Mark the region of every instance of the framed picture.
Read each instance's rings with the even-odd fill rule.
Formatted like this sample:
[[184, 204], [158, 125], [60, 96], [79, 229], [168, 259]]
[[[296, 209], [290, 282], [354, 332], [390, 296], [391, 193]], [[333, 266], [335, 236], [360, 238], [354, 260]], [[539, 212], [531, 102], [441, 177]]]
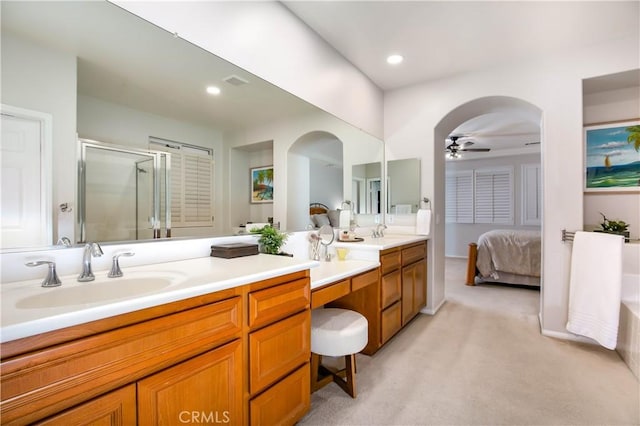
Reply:
[[273, 203], [273, 166], [265, 166], [263, 167], [250, 168], [251, 191], [250, 198], [251, 203]]
[[627, 192], [640, 191], [640, 120], [615, 122], [598, 125], [586, 126], [584, 138], [585, 148], [585, 192]]

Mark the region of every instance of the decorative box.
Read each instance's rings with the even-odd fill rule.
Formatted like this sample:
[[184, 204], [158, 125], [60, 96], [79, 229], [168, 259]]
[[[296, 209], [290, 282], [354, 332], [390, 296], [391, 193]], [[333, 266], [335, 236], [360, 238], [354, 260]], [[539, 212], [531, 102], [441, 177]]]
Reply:
[[229, 243], [227, 244], [220, 244], [211, 246], [211, 252], [210, 256], [214, 257], [227, 258], [233, 258], [254, 255], [258, 254], [258, 244], [242, 243]]

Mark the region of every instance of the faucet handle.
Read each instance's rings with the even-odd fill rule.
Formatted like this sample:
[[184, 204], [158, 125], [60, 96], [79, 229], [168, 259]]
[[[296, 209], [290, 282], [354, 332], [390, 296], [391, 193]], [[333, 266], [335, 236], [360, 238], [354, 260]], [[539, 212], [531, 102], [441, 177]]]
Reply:
[[120, 267], [119, 262], [119, 257], [124, 256], [129, 257], [134, 256], [135, 252], [130, 251], [123, 252], [117, 253], [113, 256], [112, 266], [110, 271], [108, 274], [108, 278], [113, 278], [122, 277], [123, 273]]
[[24, 264], [29, 267], [34, 267], [44, 265], [48, 265], [48, 271], [47, 275], [40, 286], [44, 287], [56, 287], [61, 285], [61, 281], [58, 276], [56, 270], [56, 266], [55, 262], [51, 261], [35, 261]]

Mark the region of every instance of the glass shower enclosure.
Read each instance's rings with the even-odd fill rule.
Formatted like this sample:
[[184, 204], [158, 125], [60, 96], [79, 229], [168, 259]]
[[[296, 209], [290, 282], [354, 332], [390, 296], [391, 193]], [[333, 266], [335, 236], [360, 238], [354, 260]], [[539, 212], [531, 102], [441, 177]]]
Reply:
[[79, 139], [80, 152], [79, 156], [78, 221], [80, 242], [94, 241], [107, 242], [151, 239], [171, 236], [171, 209], [166, 207], [171, 205], [170, 180], [170, 154], [165, 152], [133, 148], [84, 139]]

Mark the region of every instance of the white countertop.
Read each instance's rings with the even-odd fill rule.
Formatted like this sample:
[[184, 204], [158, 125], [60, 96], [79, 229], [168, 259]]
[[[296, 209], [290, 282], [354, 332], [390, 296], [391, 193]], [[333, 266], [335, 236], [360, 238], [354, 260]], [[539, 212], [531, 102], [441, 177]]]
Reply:
[[[155, 306], [189, 298], [315, 267], [319, 262], [297, 258], [261, 254], [254, 256], [226, 259], [207, 257], [127, 268], [123, 268], [124, 277], [109, 279], [106, 271], [96, 273], [96, 282], [78, 283], [75, 276], [61, 276], [62, 285], [54, 288], [41, 288], [42, 279], [1, 284], [1, 316], [0, 341], [4, 342]], [[162, 288], [150, 287], [141, 293], [131, 295], [131, 289], [125, 289], [127, 280], [138, 279], [148, 281], [161, 276], [171, 277], [174, 281]], [[49, 306], [48, 301], [52, 304], [57, 306]]]
[[88, 283], [78, 283], [75, 275], [61, 276], [62, 283], [61, 287], [41, 288], [42, 279], [6, 283], [1, 285], [0, 342], [5, 342], [67, 327], [189, 298], [307, 269], [311, 271], [311, 288], [314, 289], [375, 268], [379, 266], [377, 251], [428, 239], [424, 236], [408, 235], [389, 235], [382, 238], [365, 237], [363, 242], [334, 242], [333, 247], [347, 247], [354, 250], [371, 251], [372, 255], [361, 260], [348, 257], [344, 262], [335, 258], [329, 262], [321, 262], [293, 257], [275, 256], [262, 254], [232, 259], [205, 257], [124, 268], [124, 278], [106, 278], [107, 271], [95, 272], [96, 280]]
[[[123, 278], [106, 278], [106, 271], [96, 273], [96, 282], [78, 283], [75, 275], [61, 277], [62, 286], [50, 288], [41, 288], [41, 279], [2, 284], [0, 341], [5, 342], [63, 328], [218, 291], [306, 269], [311, 269], [311, 288], [315, 289], [350, 276], [376, 268], [380, 263], [360, 260], [321, 262], [280, 256], [260, 255], [228, 259], [208, 257], [127, 268]], [[150, 277], [169, 277], [172, 281], [162, 287], [149, 287], [134, 295], [122, 285], [134, 285], [130, 280], [139, 280], [135, 285], [148, 283], [155, 279]]]

